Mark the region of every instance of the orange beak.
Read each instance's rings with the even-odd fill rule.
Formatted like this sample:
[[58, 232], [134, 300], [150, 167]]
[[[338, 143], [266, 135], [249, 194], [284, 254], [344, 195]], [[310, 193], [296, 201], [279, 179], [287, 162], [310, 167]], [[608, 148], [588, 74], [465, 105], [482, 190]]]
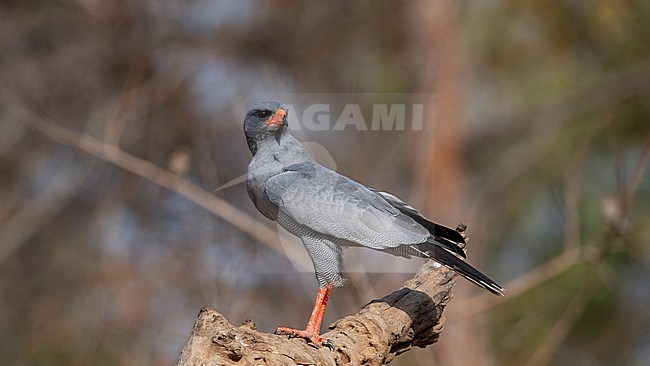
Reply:
[[270, 127], [278, 127], [283, 124], [283, 120], [287, 112], [283, 109], [279, 109], [265, 122], [265, 126]]

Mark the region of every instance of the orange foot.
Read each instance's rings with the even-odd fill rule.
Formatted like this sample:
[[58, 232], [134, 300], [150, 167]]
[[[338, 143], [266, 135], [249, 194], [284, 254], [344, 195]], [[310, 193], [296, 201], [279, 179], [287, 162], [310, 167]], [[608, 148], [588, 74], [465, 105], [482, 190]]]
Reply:
[[323, 338], [318, 335], [315, 331], [303, 330], [285, 327], [278, 327], [275, 332], [275, 334], [282, 335], [287, 335], [290, 337], [296, 337], [303, 338], [311, 342], [318, 347], [324, 346], [330, 349], [330, 350], [334, 350], [334, 344], [332, 340]]

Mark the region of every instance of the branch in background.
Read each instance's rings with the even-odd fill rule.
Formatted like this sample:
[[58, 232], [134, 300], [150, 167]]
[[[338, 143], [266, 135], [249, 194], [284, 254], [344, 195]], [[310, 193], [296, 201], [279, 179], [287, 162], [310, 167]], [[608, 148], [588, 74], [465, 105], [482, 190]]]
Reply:
[[627, 209], [635, 194], [637, 192], [648, 165], [650, 158], [650, 136], [646, 137], [646, 138], [638, 159], [630, 176], [625, 187], [625, 189], [621, 198], [621, 204], [623, 208]]
[[504, 301], [496, 301], [490, 296], [478, 295], [463, 302], [463, 314], [467, 316], [481, 314], [496, 305], [512, 300], [547, 281], [563, 273], [570, 268], [578, 264], [593, 261], [600, 257], [602, 253], [602, 247], [601, 243], [595, 243], [580, 247], [572, 247], [563, 251], [562, 253], [519, 277], [505, 284], [508, 291]]
[[598, 289], [595, 279], [594, 269], [592, 268], [587, 282], [571, 301], [562, 314], [555, 322], [551, 329], [530, 358], [525, 364], [531, 366], [538, 366], [548, 365], [551, 360], [577, 322], [583, 314]]
[[[580, 117], [596, 110], [613, 111], [631, 100], [645, 99], [650, 91], [650, 59], [646, 59], [638, 63], [627, 67], [612, 76], [589, 83], [573, 93], [559, 97], [554, 103], [548, 103], [544, 109], [498, 116], [494, 119], [504, 123], [492, 123], [492, 119], [483, 122], [483, 126], [494, 126], [499, 130], [492, 130], [488, 128], [471, 130], [475, 134], [466, 145], [474, 146], [483, 141], [490, 142], [502, 135], [502, 131], [511, 131], [521, 125], [521, 121], [532, 121], [527, 133], [519, 137], [519, 142], [508, 147], [499, 164], [490, 170], [490, 174], [484, 177], [479, 192], [483, 200], [493, 200], [491, 192], [499, 192], [511, 184], [539, 160], [542, 155], [546, 154], [570, 121], [579, 121]], [[608, 119], [604, 123], [592, 125], [596, 130], [600, 130], [612, 124], [616, 119]], [[476, 207], [488, 207], [489, 205], [481, 204]]]
[[48, 138], [59, 144], [75, 148], [101, 160], [109, 162], [125, 170], [142, 177], [158, 185], [174, 191], [207, 210], [258, 241], [269, 248], [289, 258], [294, 266], [299, 270], [308, 271], [312, 269], [311, 263], [302, 259], [291, 251], [286, 252], [279, 241], [277, 233], [273, 228], [261, 223], [256, 219], [233, 205], [205, 190], [184, 178], [157, 166], [146, 160], [133, 155], [123, 150], [118, 146], [107, 143], [86, 134], [69, 129], [50, 121], [24, 106], [5, 86], [0, 90], [2, 98], [0, 101], [7, 100], [9, 105], [16, 109], [18, 120], [28, 127], [39, 132]]
[[[47, 188], [35, 196], [25, 200], [24, 204], [13, 207], [5, 201], [3, 209], [9, 212], [5, 220], [0, 220], [0, 263], [11, 256], [26, 242], [39, 233], [40, 229], [44, 227], [65, 207], [65, 203], [72, 197], [76, 184], [85, 175], [80, 172], [73, 172], [62, 169], [49, 180]], [[82, 167], [81, 171], [85, 171], [87, 167]]]
[[[566, 245], [563, 252], [505, 285], [508, 290], [508, 295], [504, 301], [510, 301], [549, 280], [557, 276], [576, 265], [600, 260], [609, 246], [610, 235], [606, 233], [600, 241], [581, 246], [577, 243]], [[612, 200], [606, 200], [607, 205], [603, 208], [603, 214], [608, 224], [611, 232], [623, 233], [626, 228], [625, 224], [629, 205], [637, 192], [642, 178], [645, 174], [650, 156], [650, 136], [644, 142], [633, 170], [620, 195]], [[502, 301], [498, 302], [490, 296], [482, 294], [463, 302], [463, 314], [468, 316], [482, 313], [495, 305], [506, 303]]]
[[[584, 165], [596, 136], [600, 133], [601, 129], [592, 129], [585, 137], [569, 161], [563, 172], [563, 182], [564, 194], [563, 215], [564, 223], [563, 227], [564, 237], [564, 249], [567, 249], [579, 246], [581, 241], [580, 230], [580, 205], [581, 187], [580, 183], [584, 169]], [[614, 118], [609, 119], [614, 120]]]
[[394, 357], [415, 347], [425, 347], [438, 341], [445, 319], [441, 314], [452, 297], [454, 272], [431, 262], [422, 266], [417, 274], [400, 289], [363, 307], [357, 314], [340, 319], [334, 323], [323, 337], [333, 340], [335, 347], [333, 352], [326, 348], [317, 349], [307, 344], [306, 340], [259, 332], [251, 320], [238, 327], [233, 326], [225, 317], [214, 310], [206, 308], [202, 309], [197, 319], [188, 342], [184, 348], [177, 366], [202, 365], [206, 366], [238, 364], [268, 365], [306, 364], [311, 365], [382, 365], [391, 361]]

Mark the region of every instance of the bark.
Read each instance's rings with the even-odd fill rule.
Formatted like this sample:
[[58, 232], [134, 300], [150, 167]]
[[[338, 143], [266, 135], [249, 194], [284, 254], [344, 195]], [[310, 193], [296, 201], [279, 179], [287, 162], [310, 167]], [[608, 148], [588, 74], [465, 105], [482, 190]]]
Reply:
[[425, 347], [438, 341], [445, 319], [441, 314], [452, 297], [454, 271], [431, 262], [422, 266], [413, 278], [405, 282], [402, 288], [380, 299], [372, 301], [355, 314], [336, 321], [323, 336], [332, 340], [335, 345], [334, 349], [316, 348], [302, 339], [260, 332], [256, 330], [253, 321], [248, 320], [240, 326], [234, 326], [221, 314], [210, 308], [201, 309], [188, 341], [181, 354], [177, 366], [201, 365], [205, 366], [224, 365], [382, 365], [390, 362], [394, 357], [415, 347]]

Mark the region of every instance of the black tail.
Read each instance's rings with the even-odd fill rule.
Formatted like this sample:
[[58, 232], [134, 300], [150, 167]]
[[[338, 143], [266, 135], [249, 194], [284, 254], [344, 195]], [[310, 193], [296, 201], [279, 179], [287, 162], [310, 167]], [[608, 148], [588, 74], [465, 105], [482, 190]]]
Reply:
[[503, 296], [505, 291], [501, 286], [466, 262], [461, 258], [442, 247], [431, 238], [427, 242], [410, 246], [425, 257], [432, 259], [444, 265], [453, 270], [468, 280], [485, 289], [497, 295]]

